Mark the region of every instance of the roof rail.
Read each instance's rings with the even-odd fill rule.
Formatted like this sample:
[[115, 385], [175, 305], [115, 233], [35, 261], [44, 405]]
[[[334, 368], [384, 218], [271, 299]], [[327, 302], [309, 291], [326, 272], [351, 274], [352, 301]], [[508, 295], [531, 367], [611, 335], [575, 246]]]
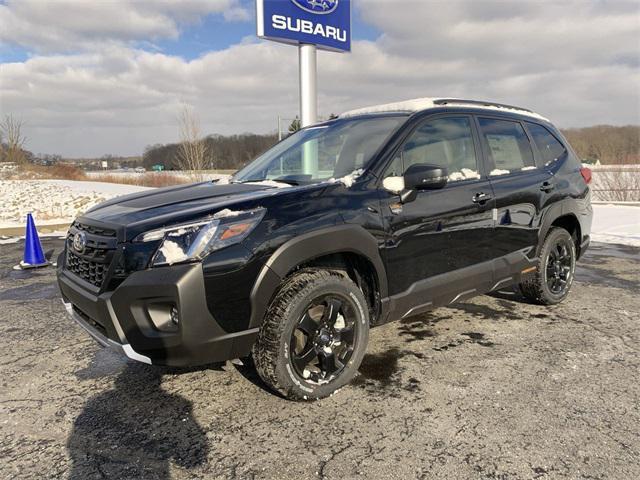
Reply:
[[462, 104], [474, 105], [488, 107], [496, 107], [524, 111], [524, 112], [533, 113], [531, 110], [516, 106], [498, 103], [493, 102], [473, 100], [457, 99], [452, 98], [450, 99], [437, 99], [433, 101], [434, 105]]

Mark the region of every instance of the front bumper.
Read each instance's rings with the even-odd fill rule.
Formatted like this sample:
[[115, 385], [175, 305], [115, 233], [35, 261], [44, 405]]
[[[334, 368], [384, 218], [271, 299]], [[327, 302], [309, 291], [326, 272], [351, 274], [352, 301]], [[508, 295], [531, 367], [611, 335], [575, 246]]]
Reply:
[[132, 348], [130, 344], [122, 344], [112, 340], [99, 331], [99, 329], [92, 327], [90, 321], [82, 316], [74, 307], [72, 304], [63, 300], [63, 303], [68, 313], [73, 320], [93, 338], [102, 346], [110, 349], [135, 360], [145, 363], [150, 364], [152, 363], [150, 358], [139, 354]]
[[[246, 356], [257, 338], [258, 328], [229, 333], [220, 326], [208, 309], [202, 268], [202, 264], [186, 264], [134, 272], [112, 292], [96, 293], [89, 290], [80, 279], [62, 268], [58, 269], [58, 282], [66, 308], [76, 322], [102, 345], [119, 351], [132, 359], [146, 363], [175, 366], [194, 366]], [[169, 321], [172, 308], [177, 315], [178, 323]]]

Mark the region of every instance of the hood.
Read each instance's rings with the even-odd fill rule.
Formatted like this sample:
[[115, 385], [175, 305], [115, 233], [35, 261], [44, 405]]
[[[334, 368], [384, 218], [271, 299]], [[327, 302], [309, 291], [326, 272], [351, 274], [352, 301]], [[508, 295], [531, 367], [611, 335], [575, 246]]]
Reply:
[[199, 183], [166, 188], [155, 189], [114, 198], [91, 209], [78, 218], [84, 223], [108, 226], [116, 230], [120, 240], [131, 239], [140, 232], [160, 226], [175, 224], [213, 213], [232, 204], [259, 199], [295, 189], [296, 187], [279, 188], [270, 184], [264, 185], [259, 183], [243, 184], [225, 184], [221, 185], [211, 182]]

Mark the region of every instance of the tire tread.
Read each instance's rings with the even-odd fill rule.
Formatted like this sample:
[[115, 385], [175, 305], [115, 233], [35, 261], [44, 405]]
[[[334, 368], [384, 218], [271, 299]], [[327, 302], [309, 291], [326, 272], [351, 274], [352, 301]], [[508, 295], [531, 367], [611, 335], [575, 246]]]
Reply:
[[317, 269], [304, 269], [295, 273], [284, 282], [268, 308], [256, 342], [252, 351], [252, 355], [257, 372], [264, 382], [275, 391], [284, 397], [301, 400], [305, 397], [287, 385], [283, 385], [278, 376], [276, 369], [279, 361], [281, 340], [287, 325], [287, 308], [297, 298], [306, 294], [310, 290], [319, 283], [323, 283], [333, 279], [345, 282], [345, 277], [343, 273], [335, 270]]
[[[536, 303], [543, 305], [550, 305], [558, 303], [563, 300], [566, 296], [558, 300], [548, 296], [543, 286], [544, 279], [543, 276], [543, 259], [548, 249], [548, 245], [555, 240], [558, 234], [563, 233], [571, 238], [571, 235], [563, 227], [552, 227], [549, 231], [540, 250], [540, 254], [536, 259], [536, 270], [520, 283], [520, 289], [524, 297]], [[575, 250], [574, 257], [575, 259]]]

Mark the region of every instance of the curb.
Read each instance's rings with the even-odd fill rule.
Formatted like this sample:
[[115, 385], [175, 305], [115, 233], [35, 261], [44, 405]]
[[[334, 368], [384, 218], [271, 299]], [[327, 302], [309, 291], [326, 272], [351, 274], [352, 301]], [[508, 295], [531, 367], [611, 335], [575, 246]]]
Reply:
[[592, 201], [591, 204], [594, 205], [606, 205], [627, 206], [640, 207], [640, 201]]
[[[69, 227], [71, 222], [67, 223], [59, 224], [43, 225], [38, 227], [38, 231], [45, 234], [49, 233], [62, 232], [66, 232]], [[25, 226], [17, 226], [13, 227], [0, 228], [0, 236], [7, 236], [11, 237], [16, 236], [25, 236]]]

